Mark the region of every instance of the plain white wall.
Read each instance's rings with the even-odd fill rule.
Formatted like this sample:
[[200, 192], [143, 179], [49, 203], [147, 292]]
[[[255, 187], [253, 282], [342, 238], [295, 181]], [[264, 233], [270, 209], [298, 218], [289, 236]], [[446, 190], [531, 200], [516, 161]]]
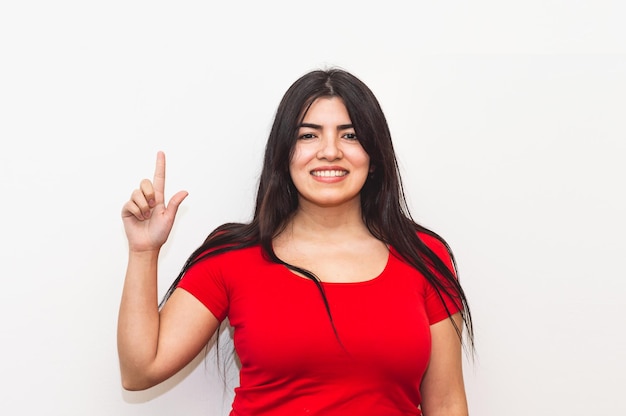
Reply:
[[[2, 391], [0, 401], [10, 414], [91, 415], [226, 415], [231, 394], [219, 377], [213, 353], [200, 357], [172, 380], [145, 392], [132, 393], [121, 390], [116, 353], [116, 319], [126, 260], [126, 244], [119, 215], [121, 207], [141, 178], [151, 177], [156, 150], [164, 150], [168, 158], [167, 195], [181, 188], [189, 191], [161, 260], [160, 288], [163, 293], [193, 249], [221, 222], [249, 220], [264, 143], [279, 98], [296, 78], [312, 69], [334, 65], [350, 70], [374, 89], [388, 117], [414, 218], [444, 235], [454, 249], [475, 319], [478, 357], [465, 366], [470, 413], [483, 416], [625, 414], [626, 404], [621, 398], [626, 381], [626, 342], [623, 334], [625, 223], [626, 89], [625, 8], [617, 2], [587, 1], [464, 2], [336, 1], [194, 2], [96, 1], [6, 2], [0, 6], [0, 219], [0, 272], [4, 286], [0, 294]], [[226, 378], [237, 383], [231, 367]]]

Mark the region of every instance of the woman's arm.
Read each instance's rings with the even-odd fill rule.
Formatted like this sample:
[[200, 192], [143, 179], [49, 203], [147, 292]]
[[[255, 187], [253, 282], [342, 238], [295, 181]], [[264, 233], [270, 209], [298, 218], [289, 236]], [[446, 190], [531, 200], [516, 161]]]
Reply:
[[159, 314], [156, 290], [156, 262], [151, 254], [139, 255], [131, 253], [119, 312], [118, 327], [118, 351], [123, 388], [129, 390], [143, 390], [158, 384], [175, 374], [194, 358], [208, 342], [219, 326], [219, 322], [211, 312], [199, 301], [189, 293], [181, 289], [176, 289]]
[[197, 355], [219, 326], [218, 320], [192, 295], [182, 290], [176, 290], [159, 313], [158, 307], [157, 272], [159, 251], [170, 233], [178, 207], [187, 195], [184, 190], [175, 194], [166, 207], [164, 202], [165, 156], [159, 151], [153, 182], [144, 179], [123, 208], [122, 217], [129, 246], [129, 255], [118, 320], [118, 351], [123, 387], [130, 390], [141, 390], [154, 386], [176, 373]]
[[[422, 402], [421, 406], [424, 416], [468, 416], [468, 410], [462, 368], [462, 344], [450, 319], [445, 319], [430, 326], [432, 343], [431, 359], [421, 385]], [[459, 312], [452, 317], [458, 328], [462, 328], [463, 323]]]

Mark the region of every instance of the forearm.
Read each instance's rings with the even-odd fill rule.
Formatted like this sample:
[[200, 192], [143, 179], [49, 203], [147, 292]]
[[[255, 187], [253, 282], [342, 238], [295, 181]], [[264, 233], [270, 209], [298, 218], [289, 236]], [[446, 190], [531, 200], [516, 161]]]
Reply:
[[159, 331], [159, 320], [157, 282], [158, 250], [137, 253], [130, 252], [118, 318], [118, 352], [123, 383], [126, 388], [147, 377], [147, 370], [156, 357]]

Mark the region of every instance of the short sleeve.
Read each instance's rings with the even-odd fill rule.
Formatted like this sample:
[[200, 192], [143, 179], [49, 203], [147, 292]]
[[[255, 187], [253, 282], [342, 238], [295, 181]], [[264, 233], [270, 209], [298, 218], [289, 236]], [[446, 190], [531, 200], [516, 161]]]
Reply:
[[176, 287], [183, 289], [191, 294], [207, 307], [219, 321], [224, 320], [228, 314], [229, 299], [227, 287], [224, 281], [224, 277], [219, 255], [203, 260], [191, 266], [185, 273]]
[[[439, 294], [431, 283], [427, 281], [425, 304], [426, 311], [431, 325], [449, 317], [462, 309], [462, 305], [459, 298], [453, 298], [440, 289]], [[422, 240], [443, 262], [456, 277], [456, 274], [451, 257], [445, 245], [438, 238], [425, 234], [419, 234]], [[444, 281], [442, 276], [437, 274], [446, 287], [450, 287], [450, 284]], [[455, 291], [451, 288], [452, 294]]]

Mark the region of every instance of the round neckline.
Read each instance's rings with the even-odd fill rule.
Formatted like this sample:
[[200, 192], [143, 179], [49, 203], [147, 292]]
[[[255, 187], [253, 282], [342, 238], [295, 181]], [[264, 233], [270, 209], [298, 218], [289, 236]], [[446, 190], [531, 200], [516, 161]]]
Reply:
[[[391, 257], [393, 256], [391, 247], [388, 247], [387, 259], [384, 266], [382, 270], [379, 274], [372, 278], [367, 280], [351, 282], [330, 282], [320, 281], [321, 285], [325, 287], [352, 287], [369, 285], [374, 284], [380, 281], [387, 275], [387, 271], [390, 267]], [[311, 279], [304, 276], [300, 276], [283, 264], [279, 266], [291, 277], [299, 280], [305, 282], [312, 282]]]

